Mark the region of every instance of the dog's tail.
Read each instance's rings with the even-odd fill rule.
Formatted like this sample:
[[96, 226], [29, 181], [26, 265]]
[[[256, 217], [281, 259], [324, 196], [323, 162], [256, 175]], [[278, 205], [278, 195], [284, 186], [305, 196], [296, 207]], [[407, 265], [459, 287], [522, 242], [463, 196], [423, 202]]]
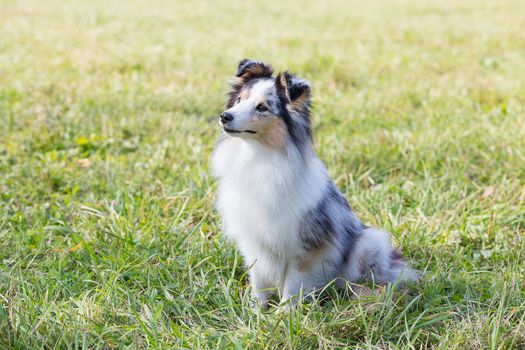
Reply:
[[410, 267], [408, 263], [402, 257], [399, 251], [392, 247], [390, 236], [387, 232], [374, 228], [365, 228], [351, 251], [348, 261], [345, 278], [352, 282], [363, 278], [369, 279], [381, 284], [398, 282], [415, 281], [421, 276], [420, 272]]

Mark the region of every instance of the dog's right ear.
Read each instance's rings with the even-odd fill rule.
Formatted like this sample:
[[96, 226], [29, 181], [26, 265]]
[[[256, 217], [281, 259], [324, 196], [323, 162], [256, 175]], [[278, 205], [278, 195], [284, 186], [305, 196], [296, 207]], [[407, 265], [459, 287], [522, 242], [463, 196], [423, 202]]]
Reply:
[[264, 63], [259, 61], [255, 61], [247, 59], [244, 59], [239, 62], [235, 76], [231, 83], [231, 88], [227, 95], [228, 98], [225, 107], [226, 109], [231, 108], [234, 104], [242, 88], [246, 82], [252, 79], [261, 78], [271, 78], [273, 73], [272, 67]]
[[261, 77], [265, 77], [270, 78], [273, 73], [272, 67], [264, 63], [259, 61], [255, 61], [247, 59], [244, 59], [239, 62], [237, 70], [235, 76], [239, 78], [243, 78], [245, 80], [252, 78]]

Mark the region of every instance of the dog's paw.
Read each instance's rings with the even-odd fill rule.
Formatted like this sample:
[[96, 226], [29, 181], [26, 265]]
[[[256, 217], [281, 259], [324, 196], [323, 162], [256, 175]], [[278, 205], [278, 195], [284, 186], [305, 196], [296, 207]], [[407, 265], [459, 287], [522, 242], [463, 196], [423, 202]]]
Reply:
[[256, 298], [252, 298], [249, 303], [250, 308], [255, 309], [259, 308], [265, 310], [269, 308], [269, 304], [268, 300], [261, 300]]

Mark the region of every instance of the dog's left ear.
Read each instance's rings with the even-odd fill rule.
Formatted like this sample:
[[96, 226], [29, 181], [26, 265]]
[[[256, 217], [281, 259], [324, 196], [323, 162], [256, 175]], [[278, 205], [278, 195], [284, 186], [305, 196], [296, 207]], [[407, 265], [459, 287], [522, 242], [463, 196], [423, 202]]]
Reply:
[[292, 108], [300, 112], [310, 107], [310, 86], [309, 82], [294, 75], [286, 71], [277, 74], [275, 85], [277, 92], [281, 100]]

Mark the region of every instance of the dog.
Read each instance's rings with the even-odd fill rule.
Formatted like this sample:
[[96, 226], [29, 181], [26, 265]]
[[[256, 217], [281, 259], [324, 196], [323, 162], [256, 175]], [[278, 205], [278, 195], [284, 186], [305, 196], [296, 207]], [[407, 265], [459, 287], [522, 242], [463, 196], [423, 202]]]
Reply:
[[363, 279], [373, 279], [376, 283], [416, 280], [418, 275], [392, 246], [389, 233], [365, 226], [355, 215], [345, 198], [329, 177], [323, 164], [316, 156], [313, 149], [310, 109], [311, 105], [311, 88], [309, 82], [285, 71], [273, 76], [272, 67], [262, 62], [244, 59], [239, 64], [227, 98], [225, 109], [220, 116], [221, 132], [212, 155], [212, 171], [218, 182], [217, 208], [222, 218], [225, 234], [235, 242], [250, 269], [249, 276], [255, 299], [261, 307], [266, 307], [273, 291], [278, 290], [282, 303], [294, 303], [302, 295], [307, 296], [334, 280], [353, 282]]

